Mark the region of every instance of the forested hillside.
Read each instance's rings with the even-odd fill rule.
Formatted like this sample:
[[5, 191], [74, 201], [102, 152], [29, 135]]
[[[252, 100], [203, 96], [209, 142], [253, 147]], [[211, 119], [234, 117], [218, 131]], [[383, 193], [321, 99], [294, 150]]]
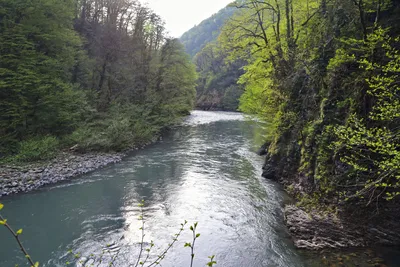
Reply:
[[236, 8], [228, 6], [185, 33], [180, 39], [184, 45], [186, 50], [193, 58], [194, 63], [196, 64], [199, 77], [196, 88], [197, 94], [196, 106], [201, 109], [206, 110], [230, 110], [235, 111], [238, 109], [239, 99], [243, 92], [243, 87], [237, 84], [238, 79], [243, 73], [242, 67], [244, 66], [244, 60], [237, 60], [233, 62], [227, 62], [228, 52], [216, 42], [225, 23], [231, 18], [236, 11]]
[[116, 1], [112, 0], [61, 0], [0, 0], [0, 156], [12, 156], [12, 160], [33, 160], [51, 157], [58, 149], [72, 147], [76, 150], [121, 150], [150, 140], [164, 127], [169, 125], [190, 111], [194, 104], [196, 75], [194, 67], [179, 40], [170, 38], [166, 35], [162, 19], [148, 8], [135, 0]]
[[246, 62], [240, 59], [231, 62], [227, 62], [228, 53], [218, 43], [214, 42], [209, 44], [204, 48], [195, 56], [194, 61], [196, 65], [199, 76], [196, 89], [197, 93], [197, 97], [196, 106], [204, 110], [224, 110], [237, 111], [239, 104], [239, 99], [243, 92], [243, 86], [238, 84], [238, 80], [243, 73], [243, 67]]
[[209, 18], [203, 21], [198, 25], [189, 30], [180, 37], [180, 40], [185, 47], [188, 54], [193, 57], [205, 47], [208, 43], [213, 42], [217, 39], [220, 33], [221, 29], [227, 20], [233, 15], [235, 11], [235, 7], [227, 7], [214, 14]]
[[227, 58], [233, 61], [246, 60], [245, 72], [238, 81], [246, 88], [240, 102], [240, 110], [255, 115], [269, 125], [265, 135], [267, 143], [267, 159], [264, 169], [264, 177], [282, 181], [293, 194], [297, 195], [304, 205], [314, 203], [337, 206], [347, 204], [367, 206], [376, 212], [389, 203], [398, 200], [400, 192], [400, 2], [392, 0], [317, 0], [288, 0], [266, 1], [248, 0], [234, 5], [239, 11], [224, 27], [218, 43], [228, 54]]

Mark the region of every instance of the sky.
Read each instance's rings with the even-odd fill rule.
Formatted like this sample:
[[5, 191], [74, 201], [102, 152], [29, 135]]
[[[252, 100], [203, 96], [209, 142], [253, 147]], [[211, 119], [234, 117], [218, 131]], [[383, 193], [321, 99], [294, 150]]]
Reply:
[[213, 14], [217, 12], [234, 0], [143, 0], [144, 3], [148, 3], [149, 7], [153, 9], [155, 13], [161, 16], [166, 23], [166, 29], [168, 30], [172, 37], [179, 37], [188, 30]]

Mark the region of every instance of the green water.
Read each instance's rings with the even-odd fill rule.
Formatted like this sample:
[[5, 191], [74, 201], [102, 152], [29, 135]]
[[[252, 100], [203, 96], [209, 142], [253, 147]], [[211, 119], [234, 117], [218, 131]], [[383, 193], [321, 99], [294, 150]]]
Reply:
[[[68, 250], [80, 253], [80, 259], [85, 261], [90, 254], [99, 254], [107, 244], [112, 244], [109, 256], [119, 254], [115, 266], [131, 266], [128, 262], [134, 262], [138, 254], [141, 238], [138, 202], [145, 200], [144, 214], [145, 220], [146, 243], [153, 239], [156, 245], [150, 256], [152, 260], [164, 249], [185, 219], [190, 223], [199, 222], [198, 231], [201, 235], [196, 244], [194, 266], [206, 266], [207, 256], [215, 254], [219, 266], [227, 267], [290, 266], [321, 266], [324, 256], [300, 252], [294, 248], [283, 222], [282, 205], [289, 200], [279, 186], [260, 177], [263, 159], [254, 153], [257, 149], [257, 128], [254, 123], [244, 121], [241, 115], [233, 113], [195, 111], [187, 120], [185, 125], [164, 136], [163, 140], [143, 150], [135, 152], [120, 163], [64, 183], [44, 188], [35, 192], [2, 199], [5, 206], [3, 213], [13, 227], [24, 229], [22, 237], [30, 255], [44, 266], [65, 266], [64, 262], [72, 260]], [[15, 242], [5, 229], [0, 228], [0, 267], [13, 266], [18, 263], [26, 267], [25, 260], [16, 246], [9, 246]], [[190, 250], [182, 245], [191, 241], [191, 231], [184, 231], [176, 245], [170, 250], [162, 263], [164, 267], [189, 266]], [[97, 263], [93, 266], [108, 266]]]

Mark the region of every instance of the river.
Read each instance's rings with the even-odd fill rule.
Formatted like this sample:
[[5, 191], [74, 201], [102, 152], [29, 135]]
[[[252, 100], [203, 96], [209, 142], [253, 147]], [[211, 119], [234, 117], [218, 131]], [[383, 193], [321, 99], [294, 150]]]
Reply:
[[[284, 225], [282, 210], [284, 203], [290, 201], [280, 186], [261, 177], [263, 158], [254, 154], [260, 144], [256, 142], [258, 129], [256, 123], [245, 120], [241, 114], [236, 113], [195, 111], [182, 126], [165, 135], [161, 141], [143, 150], [134, 152], [121, 162], [67, 182], [46, 187], [34, 192], [1, 199], [5, 206], [2, 213], [16, 229], [23, 228], [22, 239], [32, 258], [43, 266], [65, 266], [66, 261], [73, 262], [73, 266], [80, 266], [68, 251], [72, 250], [83, 263], [90, 264], [90, 257], [106, 259], [117, 256], [115, 266], [134, 266], [140, 249], [141, 228], [141, 209], [137, 204], [144, 200], [143, 212], [145, 224], [145, 248], [153, 240], [155, 245], [150, 254], [150, 260], [154, 260], [172, 240], [174, 234], [178, 232], [181, 223], [187, 220], [188, 224], [162, 262], [163, 267], [185, 267], [190, 265], [190, 249], [184, 246], [184, 242], [191, 242], [192, 234], [187, 227], [198, 221], [197, 231], [201, 234], [195, 245], [195, 266], [205, 266], [209, 256], [216, 255], [217, 266], [230, 267], [288, 266], [293, 267], [318, 266], [322, 257], [303, 253], [295, 249]], [[9, 246], [16, 243], [3, 227], [0, 231], [0, 267], [12, 267], [17, 263], [25, 267], [25, 260], [17, 246]]]

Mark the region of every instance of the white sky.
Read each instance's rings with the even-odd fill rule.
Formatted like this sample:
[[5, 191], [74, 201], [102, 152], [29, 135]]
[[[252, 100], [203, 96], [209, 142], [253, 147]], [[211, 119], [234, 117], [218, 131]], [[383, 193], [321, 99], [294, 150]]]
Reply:
[[166, 23], [166, 28], [173, 37], [180, 37], [185, 32], [202, 21], [226, 6], [234, 0], [142, 0], [144, 3], [148, 3], [150, 8], [154, 10], [156, 14], [160, 15]]

